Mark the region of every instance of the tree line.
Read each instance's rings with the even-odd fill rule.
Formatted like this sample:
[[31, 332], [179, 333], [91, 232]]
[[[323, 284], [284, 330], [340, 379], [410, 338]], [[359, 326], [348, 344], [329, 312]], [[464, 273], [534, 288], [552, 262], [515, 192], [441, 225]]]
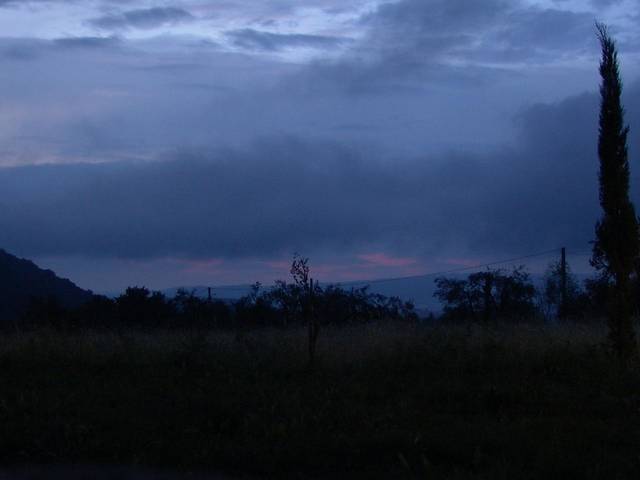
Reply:
[[[112, 330], [141, 329], [145, 330], [164, 329], [214, 329], [231, 330], [267, 327], [283, 328], [306, 325], [308, 321], [309, 293], [306, 287], [294, 282], [278, 281], [275, 286], [266, 288], [257, 283], [252, 286], [249, 293], [237, 300], [208, 299], [197, 296], [194, 291], [181, 289], [171, 298], [160, 292], [153, 292], [144, 287], [130, 287], [115, 299], [97, 295], [78, 308], [65, 308], [54, 298], [33, 298], [21, 320], [8, 327], [23, 330], [46, 328], [65, 330], [99, 329]], [[346, 289], [336, 285], [321, 286], [314, 283], [313, 302], [313, 314], [322, 324], [347, 325], [380, 321], [417, 322], [418, 316], [414, 304], [396, 297], [391, 297], [371, 292], [368, 287]]]
[[[562, 274], [560, 262], [550, 264], [539, 286], [534, 285], [531, 277], [522, 266], [509, 271], [494, 269], [472, 273], [465, 278], [442, 277], [435, 280], [436, 288], [434, 295], [442, 304], [442, 313], [419, 316], [413, 302], [371, 292], [368, 286], [347, 289], [338, 285], [319, 285], [308, 278], [308, 259], [296, 257], [292, 264], [293, 282], [277, 281], [273, 287], [264, 287], [259, 283], [254, 284], [248, 293], [237, 300], [228, 300], [200, 297], [193, 291], [181, 289], [172, 297], [141, 287], [130, 287], [115, 299], [97, 295], [78, 308], [65, 308], [54, 298], [33, 298], [17, 327], [26, 330], [44, 327], [65, 330], [96, 329], [114, 330], [139, 329], [216, 329], [229, 330], [268, 327], [282, 328], [307, 325], [311, 317], [323, 325], [349, 325], [385, 321], [395, 322], [442, 321], [487, 323], [499, 321], [512, 323], [553, 320], [559, 316], [563, 300], [567, 304], [562, 320], [591, 321], [606, 316], [608, 284], [599, 277], [580, 283], [567, 266], [566, 279], [566, 298], [561, 294]], [[301, 261], [306, 269], [301, 276], [296, 268]], [[640, 311], [640, 303], [633, 307]]]
[[[550, 264], [539, 285], [535, 285], [530, 275], [522, 266], [514, 268], [510, 271], [494, 269], [472, 273], [465, 278], [451, 278], [443, 277], [436, 279], [436, 289], [434, 296], [439, 299], [444, 307], [440, 319], [444, 321], [468, 321], [486, 324], [497, 321], [513, 323], [534, 321], [543, 322], [563, 321], [584, 322], [598, 321], [606, 315], [608, 285], [600, 276], [580, 282], [567, 265], [563, 273], [560, 261]], [[634, 306], [636, 312], [640, 310], [640, 301]]]

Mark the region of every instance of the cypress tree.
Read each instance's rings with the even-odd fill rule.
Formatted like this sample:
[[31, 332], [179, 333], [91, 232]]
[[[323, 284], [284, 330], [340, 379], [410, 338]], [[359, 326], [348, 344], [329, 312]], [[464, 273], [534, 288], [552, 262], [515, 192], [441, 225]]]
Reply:
[[621, 104], [622, 84], [620, 79], [617, 48], [605, 25], [598, 23], [596, 27], [602, 53], [600, 68], [601, 84], [600, 88], [601, 100], [598, 149], [600, 169], [599, 176], [600, 189], [599, 194], [603, 215], [601, 219], [596, 225], [596, 236], [591, 263], [611, 286], [608, 315], [609, 334], [614, 350], [622, 357], [629, 357], [636, 349], [635, 335], [632, 320], [631, 282], [630, 277], [639, 253], [638, 232], [638, 224], [634, 206], [629, 197], [629, 168], [627, 142], [629, 128], [624, 123], [624, 110]]

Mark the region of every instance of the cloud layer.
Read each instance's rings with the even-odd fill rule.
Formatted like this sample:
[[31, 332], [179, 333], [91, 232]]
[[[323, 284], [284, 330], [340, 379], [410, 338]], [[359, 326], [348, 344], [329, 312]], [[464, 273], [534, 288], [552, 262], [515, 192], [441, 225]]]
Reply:
[[146, 0], [69, 2], [37, 0], [0, 2], [1, 59], [0, 156], [0, 245], [28, 256], [166, 262], [169, 257], [199, 262], [278, 258], [296, 251], [379, 261], [380, 265], [408, 269], [426, 258], [516, 254], [564, 245], [586, 247], [598, 215], [596, 142], [598, 45], [592, 28], [595, 16], [609, 21], [620, 42], [623, 74], [628, 86], [625, 99], [632, 130], [631, 155], [638, 151], [640, 38], [634, 27], [640, 8], [635, 1], [606, 2], [474, 0], [251, 1], [247, 0], [150, 2]]
[[[20, 167], [0, 171], [2, 199], [0, 243], [8, 248], [22, 248], [41, 256], [82, 255], [97, 257], [153, 258], [178, 255], [190, 258], [218, 258], [271, 257], [298, 251], [370, 252], [383, 250], [398, 255], [411, 251], [422, 256], [460, 252], [490, 255], [536, 251], [563, 245], [586, 248], [598, 216], [596, 140], [597, 96], [587, 93], [552, 105], [536, 105], [519, 116], [520, 146], [483, 155], [452, 154], [403, 159], [385, 158], [370, 151], [347, 148], [334, 143], [312, 142], [289, 138], [258, 142], [245, 149], [202, 154], [178, 154], [162, 162]], [[629, 111], [640, 112], [640, 85], [635, 84], [627, 94]], [[639, 146], [637, 133], [632, 134], [632, 153]], [[640, 167], [632, 163], [635, 185]], [[637, 112], [631, 116], [631, 124], [640, 124]]]
[[113, 14], [109, 14], [89, 20], [92, 25], [100, 29], [113, 30], [117, 30], [131, 28], [152, 29], [162, 26], [175, 24], [184, 22], [193, 21], [194, 17], [187, 11], [181, 8], [171, 7], [157, 7], [153, 8], [128, 10], [121, 13]]
[[257, 50], [276, 51], [288, 48], [302, 47], [315, 48], [329, 48], [339, 46], [347, 41], [338, 37], [302, 34], [282, 34], [255, 30], [246, 28], [227, 32], [226, 34], [232, 41], [234, 45], [251, 50]]

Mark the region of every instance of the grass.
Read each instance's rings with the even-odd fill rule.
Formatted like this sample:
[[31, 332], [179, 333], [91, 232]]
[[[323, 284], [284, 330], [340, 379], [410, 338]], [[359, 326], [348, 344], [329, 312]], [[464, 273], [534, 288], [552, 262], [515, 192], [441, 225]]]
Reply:
[[557, 327], [507, 326], [488, 328], [466, 326], [432, 327], [383, 325], [323, 330], [319, 339], [317, 368], [312, 374], [306, 370], [306, 330], [262, 331], [242, 334], [136, 333], [121, 335], [101, 333], [65, 334], [45, 332], [0, 337], [0, 462], [5, 465], [38, 464], [48, 465], [88, 464], [141, 466], [189, 471], [219, 470], [237, 476], [308, 478], [571, 478], [635, 478], [640, 467], [640, 371], [637, 364], [622, 370], [602, 345], [607, 334], [602, 327], [571, 326]]

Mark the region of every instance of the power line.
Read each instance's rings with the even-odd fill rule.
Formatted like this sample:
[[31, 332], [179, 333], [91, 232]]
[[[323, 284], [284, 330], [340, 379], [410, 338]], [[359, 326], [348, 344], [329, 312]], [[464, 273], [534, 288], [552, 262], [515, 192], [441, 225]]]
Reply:
[[529, 259], [549, 255], [553, 253], [558, 253], [562, 250], [559, 248], [545, 251], [508, 259], [470, 266], [466, 267], [462, 267], [445, 271], [435, 272], [420, 275], [400, 277], [380, 279], [376, 279], [368, 281], [338, 282], [338, 284], [345, 285], [368, 285], [392, 282], [396, 281], [411, 280], [445, 275], [472, 270], [475, 270], [487, 267]]
[[[470, 266], [435, 272], [411, 276], [385, 278], [359, 281], [331, 282], [322, 282], [326, 284], [345, 285], [349, 286], [364, 285], [372, 285], [397, 281], [412, 280], [446, 275], [456, 273], [484, 268], [507, 263], [511, 263], [523, 260], [559, 253], [562, 248], [558, 248], [508, 259]], [[239, 290], [246, 289], [248, 285], [223, 285], [225, 286], [212, 287], [218, 290]], [[567, 248], [567, 256], [589, 256], [593, 253], [590, 251], [575, 251]], [[198, 287], [202, 289], [207, 287]]]

